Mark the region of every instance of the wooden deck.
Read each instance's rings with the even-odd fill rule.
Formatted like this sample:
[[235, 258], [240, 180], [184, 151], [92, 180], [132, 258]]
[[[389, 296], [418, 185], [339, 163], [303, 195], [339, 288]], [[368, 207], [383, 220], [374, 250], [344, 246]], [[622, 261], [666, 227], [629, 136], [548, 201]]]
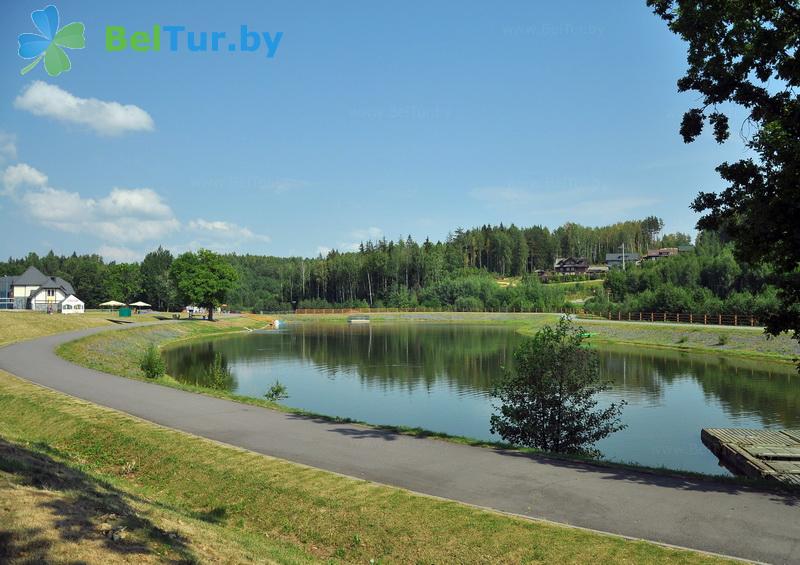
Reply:
[[735, 474], [778, 481], [788, 484], [800, 486], [800, 430], [772, 430], [736, 428], [732, 429], [710, 428], [701, 430], [701, 441], [717, 456], [722, 464]]

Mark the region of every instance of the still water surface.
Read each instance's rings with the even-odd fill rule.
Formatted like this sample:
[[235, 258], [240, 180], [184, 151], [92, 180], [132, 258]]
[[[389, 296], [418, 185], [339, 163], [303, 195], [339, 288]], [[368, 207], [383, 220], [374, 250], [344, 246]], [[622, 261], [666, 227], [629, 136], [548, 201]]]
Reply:
[[[488, 431], [493, 402], [489, 393], [522, 337], [509, 328], [468, 325], [384, 324], [356, 326], [296, 324], [281, 331], [235, 335], [183, 345], [164, 352], [170, 374], [185, 382], [204, 384], [207, 368], [218, 351], [231, 374], [228, 389], [238, 394], [259, 397], [278, 379], [287, 387], [290, 397], [283, 404], [323, 414], [348, 417], [376, 424], [416, 426], [441, 432], [483, 439], [499, 439]], [[628, 427], [597, 444], [606, 459], [713, 473], [725, 472], [700, 441], [701, 427], [800, 427], [800, 381], [790, 365], [664, 350], [614, 346], [598, 347], [602, 375], [613, 383], [613, 389], [601, 395], [601, 404], [624, 398], [628, 402], [622, 417]]]

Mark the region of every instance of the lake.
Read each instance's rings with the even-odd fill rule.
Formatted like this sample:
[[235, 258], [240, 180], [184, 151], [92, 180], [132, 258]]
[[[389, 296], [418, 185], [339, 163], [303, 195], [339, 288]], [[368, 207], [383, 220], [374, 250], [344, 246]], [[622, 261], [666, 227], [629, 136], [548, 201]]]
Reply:
[[[277, 379], [287, 387], [289, 396], [282, 404], [326, 415], [347, 417], [375, 424], [404, 425], [487, 440], [499, 440], [488, 431], [493, 400], [488, 393], [510, 360], [514, 347], [524, 338], [511, 328], [473, 325], [435, 324], [293, 324], [280, 331], [239, 334], [185, 344], [164, 352], [169, 374], [186, 383], [204, 384], [207, 369], [218, 352], [232, 375], [226, 387], [233, 393], [260, 398]], [[622, 417], [627, 428], [596, 444], [606, 459], [709, 473], [727, 473], [699, 440], [702, 427], [755, 427], [780, 428], [800, 426], [800, 382], [792, 365], [668, 350], [625, 346], [598, 346], [601, 373], [614, 387], [600, 396], [601, 406], [623, 398], [628, 402]]]

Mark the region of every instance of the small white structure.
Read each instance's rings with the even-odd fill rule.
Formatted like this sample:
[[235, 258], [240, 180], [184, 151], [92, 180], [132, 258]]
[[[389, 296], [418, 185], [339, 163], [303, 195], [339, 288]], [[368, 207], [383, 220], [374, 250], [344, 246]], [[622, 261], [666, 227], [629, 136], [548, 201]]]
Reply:
[[84, 302], [79, 299], [74, 295], [70, 295], [65, 298], [61, 304], [61, 312], [64, 314], [80, 314], [84, 313]]

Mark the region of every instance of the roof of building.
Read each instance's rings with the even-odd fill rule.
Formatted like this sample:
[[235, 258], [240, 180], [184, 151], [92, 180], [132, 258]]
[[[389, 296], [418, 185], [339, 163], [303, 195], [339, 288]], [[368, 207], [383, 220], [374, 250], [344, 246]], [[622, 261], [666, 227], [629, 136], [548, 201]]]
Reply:
[[29, 266], [21, 275], [14, 277], [10, 277], [10, 284], [16, 286], [35, 286], [47, 289], [61, 289], [66, 295], [75, 294], [74, 289], [70, 283], [59, 277], [46, 275], [33, 266]]
[[[621, 261], [622, 259], [623, 253], [619, 252], [613, 253], [606, 253], [606, 261]], [[624, 255], [626, 260], [630, 260], [635, 261], [640, 259], [640, 255], [635, 252], [625, 252]]]
[[650, 258], [665, 257], [670, 256], [677, 255], [679, 251], [678, 248], [659, 248], [661, 249], [648, 250], [646, 258]]
[[580, 258], [572, 257], [568, 257], [564, 258], [557, 258], [555, 262], [555, 268], [567, 265], [573, 265], [588, 266], [589, 262], [585, 257], [578, 257]]
[[21, 275], [13, 278], [13, 284], [20, 286], [41, 286], [47, 280], [47, 276], [33, 266], [29, 266]]

